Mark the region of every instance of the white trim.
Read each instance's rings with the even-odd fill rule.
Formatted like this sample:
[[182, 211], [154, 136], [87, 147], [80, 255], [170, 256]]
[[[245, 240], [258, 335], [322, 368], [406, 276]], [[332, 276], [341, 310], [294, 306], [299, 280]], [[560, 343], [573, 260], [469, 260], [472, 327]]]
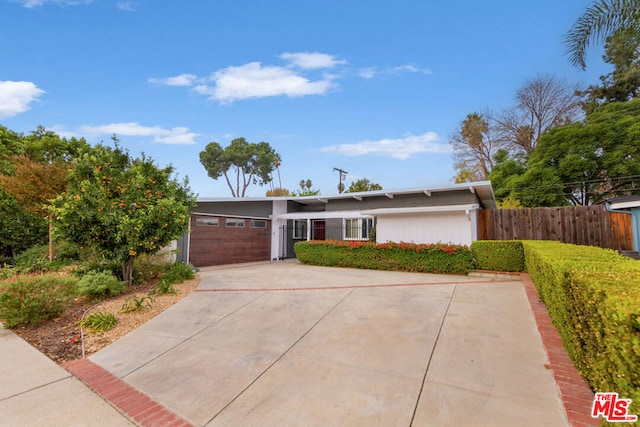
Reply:
[[377, 216], [390, 215], [406, 214], [427, 213], [448, 212], [465, 211], [468, 215], [470, 211], [479, 209], [479, 204], [465, 204], [463, 205], [428, 206], [416, 207], [392, 208], [381, 208], [361, 211], [362, 215], [368, 215]]
[[633, 200], [635, 201], [619, 202], [611, 203], [610, 202], [609, 207], [613, 209], [626, 209], [640, 207], [640, 200]]
[[319, 211], [297, 212], [288, 213], [284, 214], [272, 215], [271, 219], [296, 219], [300, 220], [305, 219], [323, 219], [346, 218], [352, 219], [365, 218], [373, 218], [373, 214], [364, 214], [360, 211], [356, 210], [350, 210], [348, 211]]

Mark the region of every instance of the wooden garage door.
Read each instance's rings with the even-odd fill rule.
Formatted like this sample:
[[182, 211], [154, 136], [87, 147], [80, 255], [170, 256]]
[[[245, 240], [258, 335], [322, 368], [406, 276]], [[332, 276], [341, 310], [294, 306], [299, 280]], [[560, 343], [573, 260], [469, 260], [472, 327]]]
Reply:
[[197, 267], [270, 260], [270, 249], [271, 221], [262, 219], [252, 219], [232, 217], [216, 217], [200, 215], [192, 215], [191, 220], [191, 228], [189, 258], [191, 264]]

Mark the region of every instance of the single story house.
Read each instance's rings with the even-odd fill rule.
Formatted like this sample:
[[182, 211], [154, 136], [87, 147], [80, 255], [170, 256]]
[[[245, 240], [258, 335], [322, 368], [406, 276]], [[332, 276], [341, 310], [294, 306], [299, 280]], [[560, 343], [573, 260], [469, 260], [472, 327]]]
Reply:
[[496, 201], [490, 182], [485, 181], [437, 187], [390, 191], [374, 191], [323, 196], [241, 198], [199, 198], [191, 213], [190, 232], [178, 241], [178, 259], [196, 266], [206, 266], [266, 260], [277, 260], [295, 257], [293, 246], [295, 242], [305, 240], [374, 240], [378, 242], [451, 243], [469, 245], [477, 239], [477, 209], [496, 209]]

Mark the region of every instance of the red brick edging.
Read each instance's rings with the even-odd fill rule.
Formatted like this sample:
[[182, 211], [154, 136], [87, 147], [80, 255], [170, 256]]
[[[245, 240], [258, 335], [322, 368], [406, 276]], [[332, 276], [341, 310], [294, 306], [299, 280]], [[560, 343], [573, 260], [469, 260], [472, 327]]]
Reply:
[[571, 426], [580, 427], [595, 427], [600, 426], [600, 420], [591, 417], [591, 411], [594, 398], [594, 394], [572, 363], [564, 347], [558, 332], [552, 323], [545, 304], [540, 301], [537, 291], [528, 274], [521, 273], [522, 281], [541, 337], [562, 399], [567, 417]]
[[125, 382], [87, 359], [80, 359], [64, 363], [62, 366], [118, 410], [142, 426], [193, 427], [190, 423], [151, 399], [146, 395], [136, 390]]

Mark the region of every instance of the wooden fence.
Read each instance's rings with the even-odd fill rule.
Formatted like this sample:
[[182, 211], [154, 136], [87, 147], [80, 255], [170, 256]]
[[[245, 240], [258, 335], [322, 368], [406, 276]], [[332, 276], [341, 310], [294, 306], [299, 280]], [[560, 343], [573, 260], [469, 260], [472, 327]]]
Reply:
[[617, 250], [633, 250], [633, 240], [630, 215], [608, 212], [602, 204], [595, 206], [585, 206], [546, 208], [530, 208], [483, 210], [478, 211], [478, 240], [509, 240], [513, 239], [544, 240], [553, 240], [576, 244], [595, 246]]

